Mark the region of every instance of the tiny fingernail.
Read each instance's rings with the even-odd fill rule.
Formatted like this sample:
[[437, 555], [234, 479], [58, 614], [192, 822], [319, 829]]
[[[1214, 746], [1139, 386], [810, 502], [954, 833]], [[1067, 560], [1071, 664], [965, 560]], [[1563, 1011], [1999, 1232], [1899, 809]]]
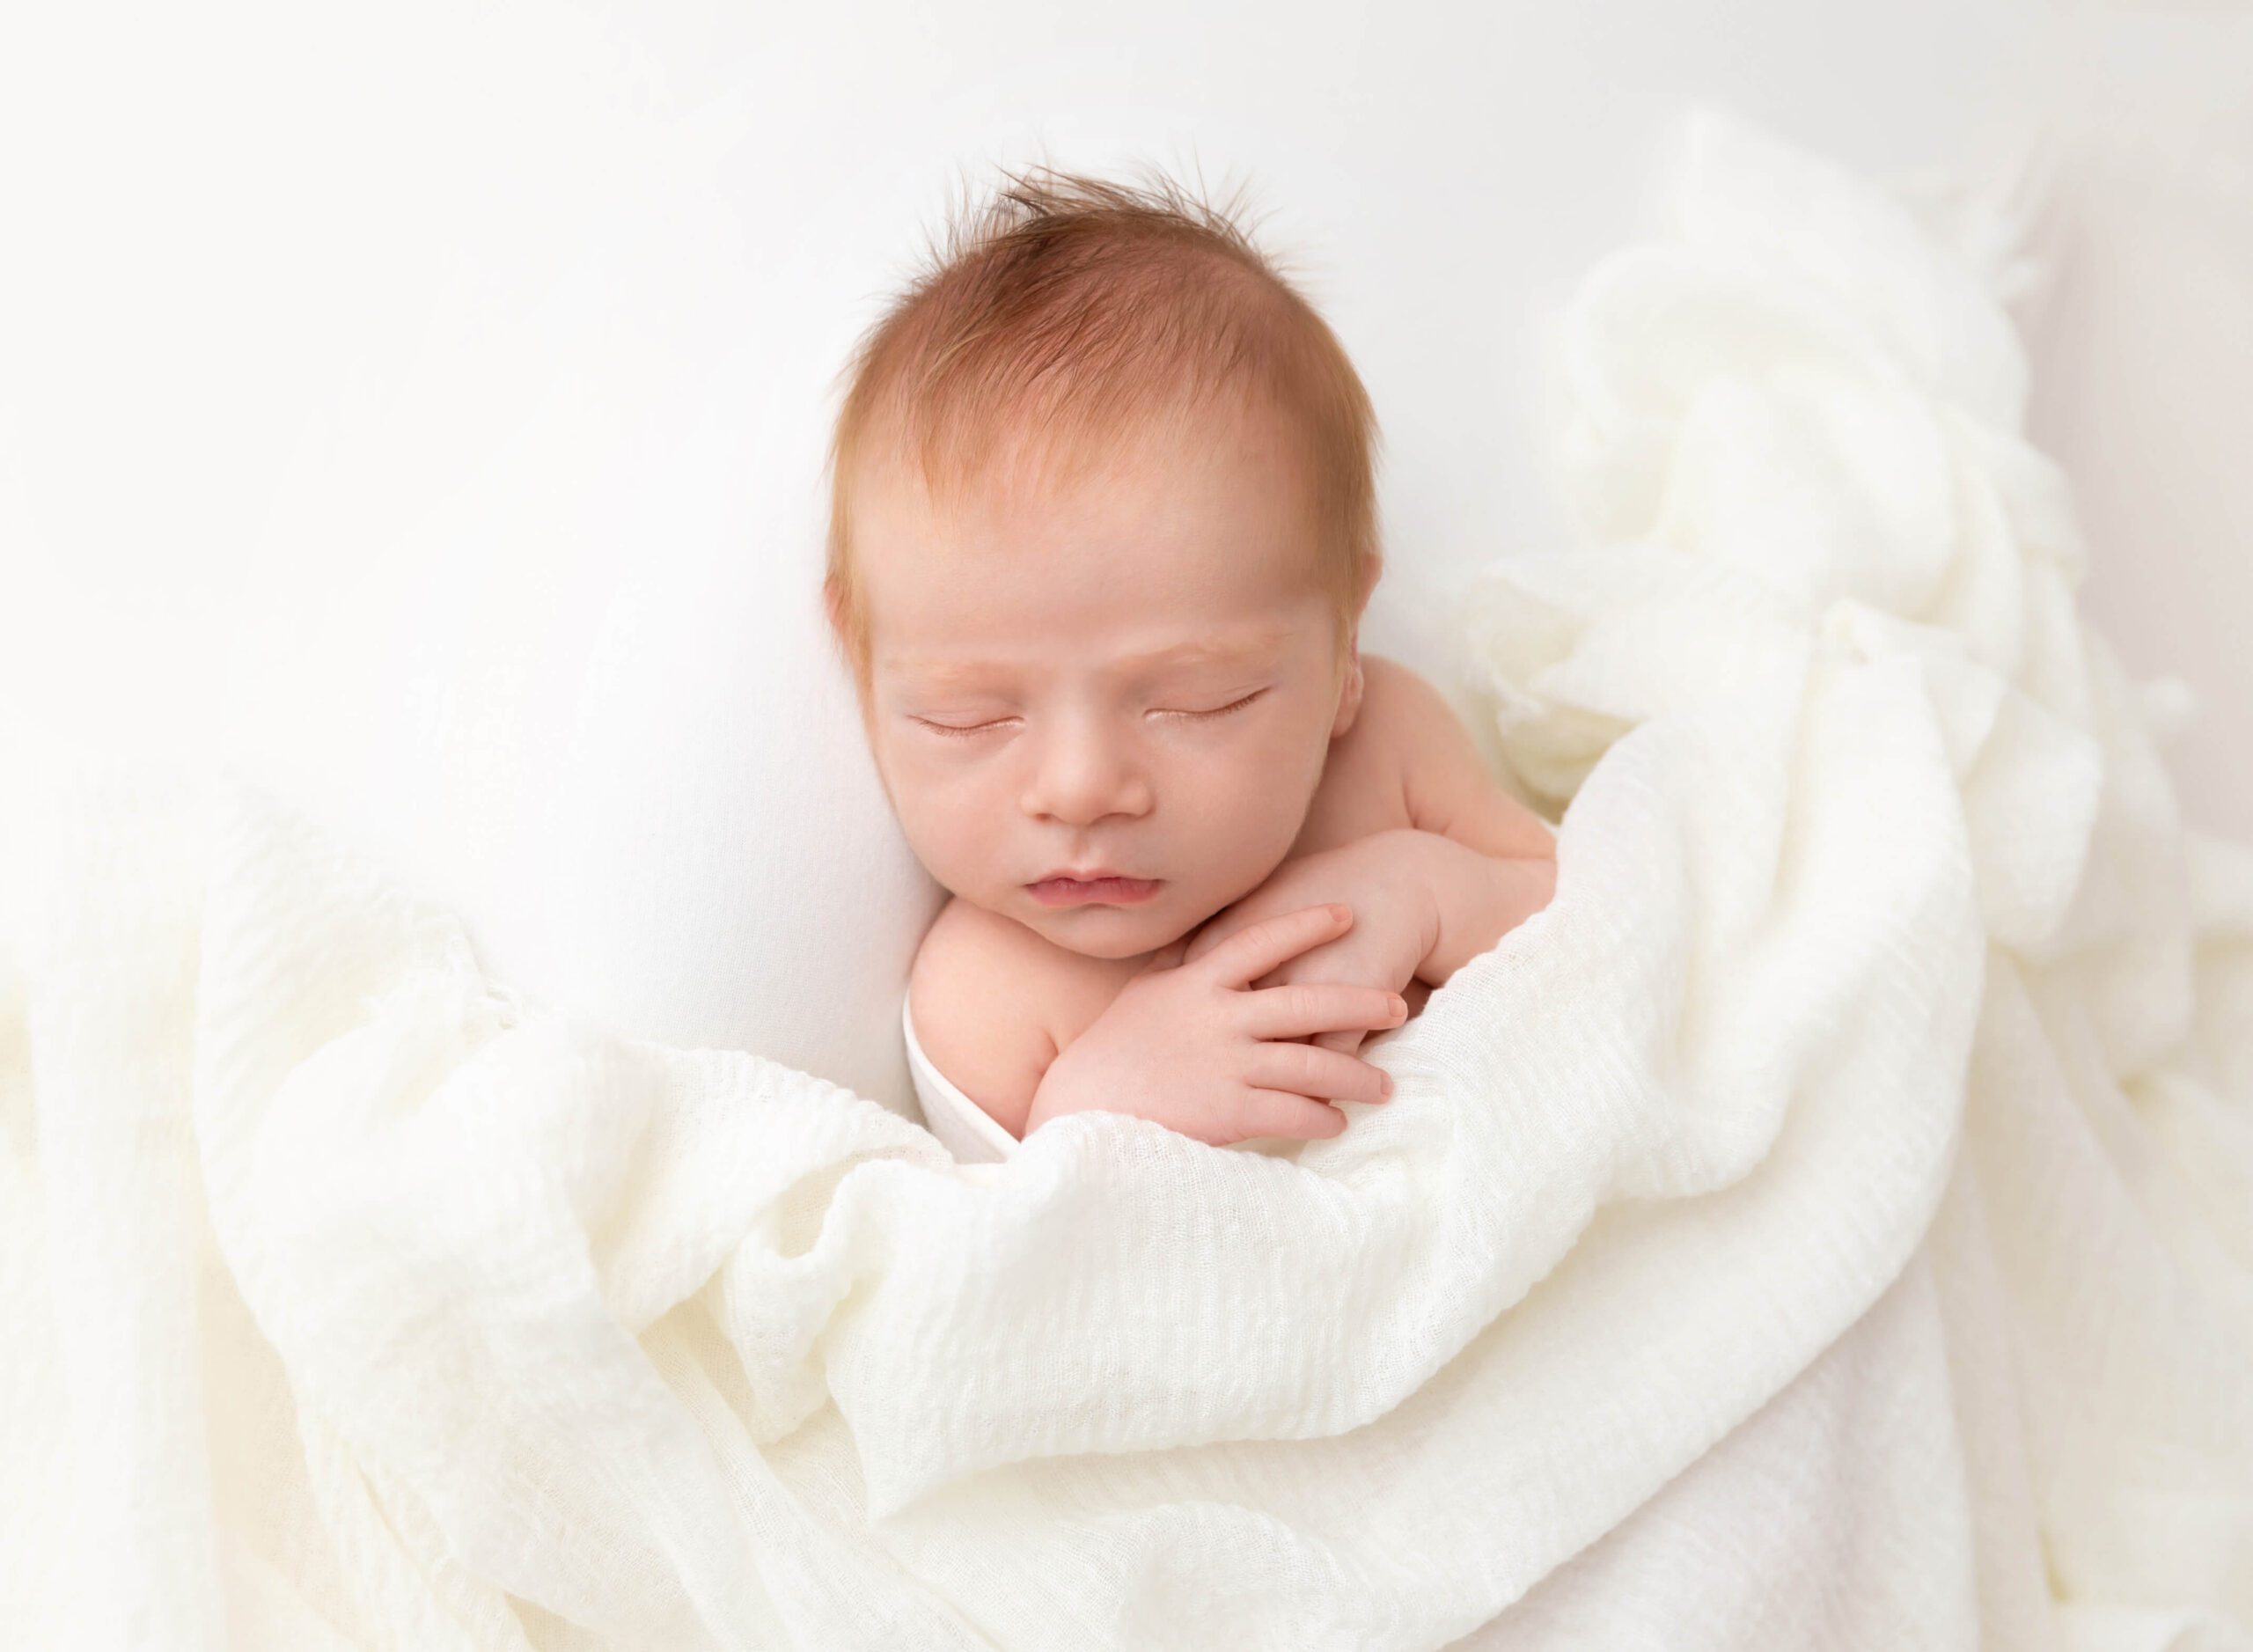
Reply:
[[1393, 994], [1389, 1000], [1389, 1005], [1391, 1014], [1397, 1017], [1405, 1017], [1407, 1010], [1404, 997]]
[[1389, 1097], [1393, 1093], [1394, 1084], [1389, 1074], [1381, 1075], [1382, 1090], [1384, 1095]]
[[1336, 921], [1344, 921], [1350, 914], [1349, 907], [1341, 904], [1332, 904], [1329, 907], [1330, 915]]

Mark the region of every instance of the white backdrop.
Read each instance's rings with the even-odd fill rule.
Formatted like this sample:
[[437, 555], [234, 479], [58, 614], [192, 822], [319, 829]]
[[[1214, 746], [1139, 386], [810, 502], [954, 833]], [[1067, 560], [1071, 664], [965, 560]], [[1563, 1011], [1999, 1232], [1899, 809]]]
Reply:
[[1128, 13], [1031, 4], [651, 7], [400, 4], [339, 11], [228, 2], [194, 9], [48, 8], [0, 26], [0, 196], [18, 251], [0, 270], [0, 679], [15, 742], [44, 748], [114, 741], [225, 755], [464, 912], [490, 969], [535, 995], [571, 1000], [632, 1034], [772, 1054], [913, 1113], [896, 1028], [907, 958], [941, 897], [894, 828], [818, 623], [819, 463], [837, 366], [952, 200], [1002, 160], [1106, 170], [1146, 161], [1251, 187], [1266, 243], [1298, 273], [1360, 363], [1383, 422], [1389, 569], [1363, 632], [1367, 647], [1449, 674], [1427, 593], [1477, 564], [1567, 532], [1544, 479], [1541, 327], [1594, 258], [1655, 228], [1664, 158], [1692, 103], [1722, 103], [1859, 169], [1895, 173], [1989, 153], [2048, 92], [2058, 15], [2027, 0], [1436, 4], [1155, 4]]
[[2088, 16], [2051, 37], [2042, 102], [2054, 138], [2054, 180], [2032, 239], [2056, 269], [2056, 280], [2022, 318], [2037, 370], [2028, 435], [2066, 466], [2093, 554], [2083, 604], [2137, 674], [2179, 674], [2203, 702], [2169, 755], [2186, 821], [2240, 841], [2253, 836], [2253, 651], [2243, 641], [2253, 611], [2253, 8], [2131, 8]]

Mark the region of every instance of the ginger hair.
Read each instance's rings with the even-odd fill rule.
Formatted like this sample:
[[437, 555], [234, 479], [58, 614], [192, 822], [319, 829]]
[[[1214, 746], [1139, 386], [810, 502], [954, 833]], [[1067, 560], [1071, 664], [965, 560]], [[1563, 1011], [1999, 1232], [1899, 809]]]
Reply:
[[1068, 471], [1155, 425], [1216, 405], [1274, 409], [1297, 437], [1315, 491], [1314, 576], [1333, 606], [1335, 650], [1344, 657], [1364, 591], [1382, 564], [1374, 483], [1379, 435], [1370, 398], [1332, 330], [1239, 223], [1239, 209], [1210, 204], [1160, 174], [1141, 188], [1040, 166], [1009, 173], [979, 209], [956, 212], [922, 268], [861, 339], [840, 377], [844, 393], [828, 449], [830, 507], [824, 596], [834, 641], [868, 710], [870, 638], [864, 589], [855, 570], [850, 503], [854, 481], [877, 455], [911, 461], [935, 502], [957, 496], [1002, 458], [1033, 453]]

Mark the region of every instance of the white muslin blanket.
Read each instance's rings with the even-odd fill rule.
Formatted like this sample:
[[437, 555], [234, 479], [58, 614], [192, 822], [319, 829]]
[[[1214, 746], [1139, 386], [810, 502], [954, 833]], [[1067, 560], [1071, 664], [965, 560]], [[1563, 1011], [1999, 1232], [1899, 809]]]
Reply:
[[1513, 760], [1564, 812], [1553, 904], [1464, 968], [1381, 1053], [1398, 1097], [1288, 1156], [1218, 1150], [1125, 1114], [1075, 1113], [1038, 1130], [980, 1185], [927, 1133], [867, 1098], [753, 1054], [638, 1043], [487, 979], [459, 922], [231, 777], [115, 773], [9, 799], [0, 1006], [0, 1640], [11, 1648], [2220, 1648], [2253, 1642], [2253, 857], [2183, 828], [2154, 739], [2181, 696], [2132, 683], [2073, 607], [2081, 561], [2066, 482], [2021, 433], [2027, 371], [1975, 236], [1730, 117], [1692, 122], [1667, 238], [1600, 264], [1563, 317], [1567, 473], [1595, 529], [1586, 547], [1497, 562], [1463, 595], [1465, 630]]

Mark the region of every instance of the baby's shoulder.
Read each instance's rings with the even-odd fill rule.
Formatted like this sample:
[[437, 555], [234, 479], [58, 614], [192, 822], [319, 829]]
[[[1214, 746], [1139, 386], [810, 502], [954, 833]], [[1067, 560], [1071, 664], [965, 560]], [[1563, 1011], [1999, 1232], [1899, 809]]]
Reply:
[[1433, 706], [1442, 701], [1439, 690], [1413, 667], [1402, 663], [1363, 650], [1361, 656], [1365, 682], [1357, 728], [1364, 718], [1374, 743], [1395, 751], [1409, 724], [1420, 716], [1428, 716]]
[[1401, 737], [1405, 703], [1413, 701], [1418, 679], [1411, 668], [1364, 650], [1360, 655], [1364, 679], [1360, 705], [1348, 731], [1332, 740], [1325, 757], [1322, 776], [1291, 852], [1291, 858], [1347, 843], [1387, 830], [1412, 825], [1405, 796], [1405, 746]]
[[1005, 1128], [1020, 1136], [1040, 1080], [1060, 1047], [1056, 1029], [1072, 1023], [1092, 984], [1087, 966], [1105, 964], [1068, 952], [1013, 920], [958, 897], [950, 898], [924, 936], [909, 974], [909, 1007], [919, 1042], [933, 1065]]
[[1365, 655], [1364, 713], [1370, 720], [1371, 743], [1382, 751], [1388, 797], [1396, 785], [1409, 826], [1462, 841], [1483, 854], [1499, 857], [1540, 856], [1553, 853], [1555, 833], [1526, 800], [1514, 794], [1483, 752], [1448, 694], [1416, 671], [1404, 664]]

